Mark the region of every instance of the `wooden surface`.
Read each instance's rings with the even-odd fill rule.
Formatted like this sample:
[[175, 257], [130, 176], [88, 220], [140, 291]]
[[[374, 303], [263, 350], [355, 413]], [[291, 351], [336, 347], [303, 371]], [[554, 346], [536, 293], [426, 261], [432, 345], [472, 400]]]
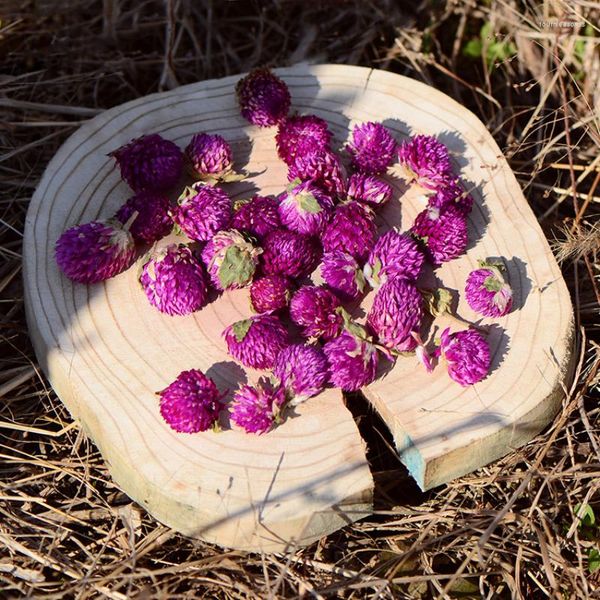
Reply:
[[[190, 317], [167, 317], [150, 307], [137, 284], [137, 266], [104, 284], [92, 286], [73, 285], [57, 271], [53, 250], [56, 239], [67, 226], [111, 215], [130, 194], [106, 154], [135, 136], [155, 131], [183, 146], [198, 130], [221, 134], [232, 143], [237, 165], [253, 173], [253, 178], [226, 188], [234, 198], [279, 192], [287, 182], [274, 148], [273, 131], [253, 128], [240, 118], [232, 91], [238, 76], [181, 87], [171, 92], [148, 96], [101, 114], [78, 130], [57, 153], [34, 195], [27, 218], [24, 248], [26, 304], [32, 339], [41, 364], [58, 395], [100, 448], [118, 485], [159, 520], [185, 534], [234, 548], [271, 551], [302, 545], [371, 512], [372, 482], [361, 437], [337, 390], [329, 390], [299, 407], [296, 415], [270, 434], [254, 437], [231, 430], [191, 435], [173, 433], [162, 421], [155, 392], [165, 387], [182, 369], [200, 368], [213, 377], [220, 388], [234, 390], [240, 380], [257, 378], [255, 372], [244, 373], [228, 356], [220, 334], [226, 325], [251, 313], [246, 289], [228, 293]], [[460, 291], [477, 258], [503, 256], [509, 260], [510, 282], [516, 293], [516, 308], [491, 334], [494, 357], [494, 372], [483, 382], [466, 390], [450, 380], [441, 367], [430, 377], [421, 371], [412, 358], [405, 358], [364, 392], [392, 429], [400, 455], [421, 487], [430, 488], [493, 460], [532, 438], [553, 416], [561, 402], [560, 380], [568, 377], [572, 338], [572, 313], [567, 290], [545, 240], [504, 158], [483, 125], [471, 114], [443, 94], [408, 78], [363, 68], [329, 65], [279, 70], [291, 89], [294, 110], [318, 114], [329, 121], [337, 144], [343, 144], [353, 123], [381, 119], [401, 139], [409, 133], [437, 134], [451, 149], [463, 177], [479, 187], [470, 221], [472, 243], [467, 256], [442, 267], [438, 274], [444, 285]], [[423, 204], [417, 192], [392, 179], [397, 197], [378, 219], [381, 230], [395, 224], [407, 229]], [[458, 309], [464, 318], [476, 318], [462, 300]]]

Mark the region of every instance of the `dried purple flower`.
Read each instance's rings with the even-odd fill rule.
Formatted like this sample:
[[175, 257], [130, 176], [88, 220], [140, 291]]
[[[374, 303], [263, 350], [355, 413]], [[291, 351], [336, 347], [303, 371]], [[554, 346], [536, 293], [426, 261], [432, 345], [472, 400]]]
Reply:
[[186, 315], [200, 309], [205, 303], [207, 299], [208, 291], [204, 269], [188, 247], [184, 245], [171, 244], [152, 255], [148, 261], [144, 264], [140, 278], [140, 282], [150, 303], [160, 311], [169, 315]]
[[159, 192], [144, 191], [136, 194], [128, 199], [117, 212], [114, 217], [122, 223], [126, 223], [136, 211], [138, 216], [133, 220], [129, 230], [135, 241], [151, 244], [169, 234], [173, 227], [173, 222], [169, 214], [170, 203], [167, 196]]
[[233, 174], [232, 150], [229, 144], [221, 135], [213, 135], [205, 133], [198, 133], [192, 137], [191, 141], [185, 149], [184, 154], [188, 165], [194, 176], [202, 180], [211, 182], [224, 181], [228, 180], [228, 176]]
[[449, 206], [454, 206], [466, 217], [471, 212], [474, 201], [472, 196], [465, 191], [461, 185], [458, 179], [451, 179], [448, 183], [444, 184], [437, 188], [434, 194], [429, 197], [427, 206], [430, 212], [444, 210]]
[[269, 312], [279, 310], [286, 307], [289, 303], [292, 287], [292, 281], [284, 275], [276, 274], [274, 275], [268, 275], [255, 279], [252, 283], [250, 289], [250, 298], [253, 309], [259, 313]]
[[295, 160], [297, 156], [302, 155], [315, 150], [329, 150], [332, 134], [329, 130], [326, 121], [314, 115], [309, 115], [303, 116], [297, 115], [287, 118], [279, 123], [278, 130], [276, 137], [277, 151], [280, 158], [288, 165], [292, 164]]
[[317, 235], [321, 233], [328, 221], [333, 211], [334, 203], [331, 198], [311, 181], [301, 182], [297, 179], [288, 187], [287, 191], [280, 195], [278, 209], [281, 223], [292, 231], [307, 235]]
[[283, 229], [278, 229], [268, 233], [263, 242], [263, 253], [261, 259], [262, 270], [265, 275], [282, 274], [293, 278], [297, 278], [307, 275], [312, 272], [317, 265], [321, 255], [320, 249], [313, 238]]
[[374, 289], [392, 278], [400, 277], [412, 280], [416, 280], [422, 268], [425, 258], [416, 241], [410, 236], [395, 229], [390, 229], [378, 238], [370, 253], [364, 268], [365, 277]]
[[376, 227], [372, 210], [367, 206], [355, 201], [352, 201], [338, 205], [329, 223], [324, 230], [322, 238], [323, 249], [327, 252], [339, 251], [349, 253], [358, 260], [364, 261], [367, 257], [375, 242]]
[[424, 135], [417, 135], [401, 145], [398, 150], [398, 159], [401, 165], [406, 169], [409, 180], [415, 181], [424, 188], [434, 190], [448, 183], [453, 177], [449, 154], [445, 145], [432, 136]]
[[483, 261], [479, 263], [482, 268], [472, 271], [467, 278], [465, 291], [468, 304], [475, 311], [485, 316], [497, 318], [508, 314], [512, 308], [513, 296], [511, 286], [506, 282], [502, 272], [503, 266], [499, 263]]
[[367, 316], [367, 322], [369, 326], [377, 336], [381, 344], [389, 348], [395, 348], [403, 351], [412, 350], [415, 346], [414, 339], [410, 332], [418, 332], [423, 316], [423, 303], [422, 298], [414, 283], [404, 279], [398, 277], [389, 280], [380, 287], [375, 296], [372, 307]]
[[447, 327], [441, 335], [441, 345], [437, 352], [445, 359], [450, 377], [461, 385], [466, 386], [477, 383], [487, 377], [490, 367], [490, 352], [488, 343], [482, 335], [473, 329], [465, 330], [450, 334]]
[[72, 227], [61, 234], [55, 245], [56, 260], [59, 267], [68, 278], [79, 283], [90, 284], [100, 282], [115, 276], [130, 267], [136, 257], [134, 241], [128, 229], [138, 214], [134, 212], [127, 223], [123, 224], [114, 218], [106, 221], [96, 221]]
[[355, 200], [369, 205], [373, 208], [381, 207], [391, 199], [393, 191], [391, 185], [375, 176], [362, 173], [355, 173], [348, 179], [347, 198], [351, 200]]
[[269, 233], [281, 227], [278, 209], [278, 202], [273, 198], [256, 195], [251, 199], [244, 202], [236, 202], [234, 206], [235, 210], [232, 221], [232, 227], [239, 230], [247, 233], [255, 237], [260, 241]]
[[208, 378], [205, 374], [197, 369], [182, 371], [170, 385], [158, 393], [160, 397], [160, 413], [169, 426], [177, 432], [188, 433], [197, 433], [217, 426], [218, 416], [224, 405], [220, 402], [222, 397], [212, 379]]
[[353, 256], [345, 252], [337, 251], [324, 253], [321, 265], [321, 276], [328, 286], [344, 301], [351, 301], [356, 299], [364, 293], [366, 288], [365, 278], [362, 270], [359, 264]]
[[257, 315], [247, 319], [236, 322], [226, 328], [223, 333], [227, 344], [229, 354], [241, 362], [244, 366], [259, 369], [271, 369], [275, 364], [277, 357], [282, 350], [289, 345], [288, 333], [284, 325], [275, 315]]
[[293, 162], [288, 165], [288, 180], [292, 181], [296, 179], [303, 181], [311, 180], [318, 186], [333, 197], [340, 197], [344, 195], [346, 187], [345, 182], [345, 174], [343, 166], [337, 156], [329, 150], [325, 149], [315, 149], [296, 156]]
[[122, 177], [134, 191], [138, 192], [143, 190], [160, 191], [165, 191], [174, 186], [179, 180], [183, 167], [183, 156], [178, 146], [174, 143], [156, 134], [142, 136], [133, 140], [110, 153], [109, 156], [114, 157], [120, 169]]
[[305, 337], [322, 337], [326, 339], [330, 339], [338, 335], [343, 324], [343, 318], [340, 312], [341, 302], [337, 296], [328, 288], [311, 285], [304, 285], [295, 293], [290, 302], [290, 316], [293, 322], [302, 327], [302, 332]]
[[186, 188], [178, 200], [178, 205], [173, 211], [173, 220], [190, 239], [197, 241], [208, 241], [218, 232], [227, 228], [230, 223], [232, 215], [232, 207], [231, 200], [222, 189], [208, 185], [198, 182]]
[[357, 171], [373, 175], [384, 173], [389, 165], [394, 161], [397, 150], [396, 142], [388, 130], [383, 124], [374, 122], [368, 122], [355, 126], [352, 132], [352, 138], [346, 149], [351, 157], [352, 165]]
[[324, 389], [329, 377], [329, 365], [323, 352], [318, 346], [299, 344], [293, 344], [284, 349], [278, 357], [275, 364], [274, 375], [279, 380], [290, 396], [292, 405], [298, 404], [309, 398], [318, 394]]
[[254, 125], [261, 127], [267, 127], [276, 125], [286, 117], [290, 107], [291, 99], [287, 85], [267, 68], [259, 68], [252, 71], [238, 82], [236, 86], [236, 92], [242, 115], [245, 119]]
[[285, 400], [285, 393], [282, 386], [273, 386], [268, 379], [261, 377], [258, 381], [256, 386], [244, 385], [235, 392], [230, 412], [232, 421], [247, 432], [260, 435], [268, 432], [279, 419], [280, 412]]
[[423, 240], [428, 257], [434, 265], [438, 265], [458, 257], [465, 252], [468, 241], [467, 224], [465, 216], [456, 206], [451, 205], [440, 211], [427, 209], [418, 214], [411, 229], [412, 233]]

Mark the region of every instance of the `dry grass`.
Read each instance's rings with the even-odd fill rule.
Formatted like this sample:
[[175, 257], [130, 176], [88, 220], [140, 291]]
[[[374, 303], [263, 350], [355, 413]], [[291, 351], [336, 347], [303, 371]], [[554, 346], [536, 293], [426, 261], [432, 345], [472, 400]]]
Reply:
[[[600, 167], [600, 71], [598, 11], [592, 2], [532, 2], [524, 0], [396, 2], [392, 0], [232, 2], [181, 0], [73, 0], [5, 1], [0, 7], [0, 320], [1, 325], [0, 420], [0, 596], [8, 598], [334, 598], [587, 598], [599, 595], [600, 529], [590, 520], [590, 509], [600, 515], [600, 438], [598, 314], [598, 223]], [[358, 417], [374, 429], [371, 456], [379, 485], [377, 514], [292, 555], [267, 558], [223, 550], [173, 534], [131, 503], [112, 483], [98, 451], [77, 428], [40, 373], [28, 339], [20, 278], [21, 240], [28, 201], [51, 155], [76, 126], [102, 109], [162, 88], [242, 71], [259, 64], [285, 65], [304, 60], [369, 65], [411, 75], [443, 90], [475, 111], [490, 129], [508, 157], [541, 224], [558, 253], [573, 298], [581, 340], [577, 377], [553, 426], [527, 446], [477, 472], [424, 495], [416, 492], [388, 448], [385, 428], [368, 412]], [[483, 54], [507, 50], [495, 63], [463, 56], [466, 43], [479, 37], [484, 23], [490, 23], [496, 37], [481, 39]], [[560, 20], [588, 23], [587, 27], [563, 31], [549, 24]]]

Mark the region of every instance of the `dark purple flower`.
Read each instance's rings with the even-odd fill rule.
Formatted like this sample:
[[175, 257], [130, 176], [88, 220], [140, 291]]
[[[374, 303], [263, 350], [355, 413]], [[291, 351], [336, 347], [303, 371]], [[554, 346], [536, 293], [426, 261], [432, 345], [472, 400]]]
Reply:
[[418, 135], [405, 142], [398, 149], [398, 159], [400, 163], [407, 171], [409, 180], [415, 181], [424, 188], [434, 190], [444, 185], [454, 178], [447, 147], [435, 138], [427, 135]]
[[198, 133], [192, 137], [190, 142], [184, 151], [185, 156], [190, 169], [195, 176], [204, 180], [213, 180], [217, 181], [222, 179], [228, 174], [232, 172], [232, 152], [229, 144], [222, 136], [203, 133]]
[[340, 312], [341, 302], [337, 296], [328, 288], [311, 285], [304, 285], [295, 293], [290, 302], [290, 316], [293, 322], [302, 327], [303, 335], [308, 338], [319, 337], [330, 339], [338, 335], [343, 324], [343, 318]]
[[366, 286], [364, 274], [359, 264], [353, 256], [345, 252], [337, 251], [324, 253], [321, 265], [321, 276], [326, 283], [342, 300], [347, 301], [355, 300], [365, 292]]
[[174, 186], [179, 181], [183, 167], [183, 156], [178, 146], [172, 142], [163, 138], [157, 134], [150, 134], [134, 139], [127, 144], [110, 153], [109, 156], [114, 157], [120, 169], [122, 178], [135, 191], [149, 190], [155, 192], [166, 191]]
[[286, 192], [279, 197], [278, 209], [281, 223], [291, 231], [307, 235], [319, 235], [327, 223], [333, 211], [334, 203], [331, 198], [311, 181], [299, 182], [295, 185], [291, 184]]
[[393, 191], [391, 185], [375, 176], [362, 173], [355, 173], [348, 179], [347, 199], [354, 200], [370, 205], [373, 209], [384, 205], [391, 199]]
[[293, 344], [284, 349], [277, 358], [274, 370], [275, 377], [279, 380], [290, 396], [292, 405], [298, 404], [309, 398], [318, 394], [324, 389], [329, 377], [329, 365], [323, 352], [318, 346], [299, 344]]
[[137, 215], [128, 230], [136, 241], [152, 244], [170, 233], [173, 227], [173, 222], [169, 213], [170, 203], [167, 196], [158, 192], [144, 191], [136, 194], [128, 199], [117, 212], [115, 216], [121, 223], [126, 223], [136, 211]]
[[292, 164], [297, 156], [306, 154], [315, 150], [329, 150], [332, 134], [329, 130], [326, 121], [314, 115], [299, 116], [298, 115], [287, 118], [279, 123], [278, 130], [276, 137], [277, 151], [280, 158], [288, 165]]
[[230, 412], [232, 421], [247, 432], [260, 435], [268, 432], [279, 418], [281, 408], [285, 401], [285, 393], [282, 386], [274, 386], [265, 378], [260, 378], [256, 386], [248, 385], [243, 385], [235, 392]]
[[345, 173], [342, 164], [336, 155], [329, 150], [324, 149], [313, 150], [297, 155], [292, 163], [288, 165], [288, 180], [292, 181], [296, 179], [303, 181], [311, 180], [318, 186], [333, 197], [340, 197], [344, 195], [346, 187], [345, 180]]
[[475, 384], [482, 380], [488, 375], [490, 367], [490, 352], [488, 343], [482, 335], [473, 329], [465, 330], [450, 334], [447, 327], [441, 335], [441, 345], [438, 351], [446, 361], [448, 372], [451, 378], [463, 386]]
[[261, 259], [262, 270], [265, 275], [282, 274], [294, 278], [298, 278], [310, 274], [318, 264], [321, 254], [320, 248], [313, 238], [283, 229], [278, 229], [268, 233], [263, 242], [263, 253]]
[[235, 210], [232, 222], [232, 227], [239, 230], [247, 233], [255, 237], [260, 241], [269, 233], [281, 227], [278, 209], [278, 203], [274, 198], [255, 195], [251, 200], [243, 202], [236, 202], [234, 206]]
[[287, 85], [267, 68], [259, 68], [252, 71], [238, 82], [236, 86], [236, 92], [242, 116], [252, 124], [261, 127], [267, 127], [276, 125], [286, 117], [290, 108], [291, 98]]
[[454, 206], [466, 217], [471, 212], [473, 204], [473, 197], [465, 191], [457, 179], [451, 179], [448, 183], [444, 184], [437, 189], [434, 194], [429, 197], [428, 202], [428, 208], [431, 212], [444, 210], [449, 206]]
[[252, 307], [257, 313], [261, 313], [279, 310], [286, 307], [289, 303], [293, 284], [291, 280], [284, 275], [276, 274], [274, 275], [268, 275], [255, 279], [252, 283], [250, 289], [250, 296]]
[[483, 262], [481, 268], [473, 271], [468, 275], [465, 291], [468, 304], [475, 311], [485, 316], [496, 318], [503, 316], [509, 313], [512, 307], [513, 298], [512, 289], [505, 280], [501, 270], [500, 266], [494, 263], [487, 263]]
[[384, 173], [394, 160], [397, 150], [396, 142], [388, 130], [382, 123], [368, 122], [354, 126], [351, 142], [345, 147], [351, 157], [352, 165], [357, 171], [373, 175]]

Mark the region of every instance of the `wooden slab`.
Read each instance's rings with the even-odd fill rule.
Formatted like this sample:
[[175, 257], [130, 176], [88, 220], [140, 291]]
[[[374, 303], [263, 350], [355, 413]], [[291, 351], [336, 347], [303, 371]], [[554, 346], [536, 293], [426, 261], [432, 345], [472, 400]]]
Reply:
[[[253, 128], [240, 118], [232, 91], [238, 76], [186, 86], [170, 92], [148, 96], [104, 112], [77, 131], [53, 158], [31, 202], [25, 230], [24, 269], [28, 322], [38, 358], [56, 392], [100, 448], [118, 485], [159, 520], [186, 534], [240, 549], [274, 551], [307, 543], [371, 512], [372, 484], [362, 439], [337, 390], [329, 390], [298, 408], [296, 415], [270, 434], [255, 438], [232, 430], [188, 436], [170, 431], [159, 415], [155, 393], [167, 385], [181, 370], [196, 367], [208, 372], [220, 388], [235, 389], [239, 381], [256, 379], [257, 372], [244, 373], [228, 356], [220, 334], [227, 324], [250, 314], [246, 290], [226, 294], [198, 313], [188, 317], [165, 317], [149, 305], [138, 285], [136, 267], [101, 285], [74, 286], [57, 271], [53, 250], [56, 239], [69, 226], [112, 214], [130, 193], [106, 153], [142, 133], [157, 132], [183, 146], [196, 131], [218, 132], [232, 143], [238, 165], [256, 174], [252, 179], [227, 188], [235, 199], [254, 193], [279, 193], [287, 178], [276, 156], [272, 131]], [[412, 358], [400, 359], [394, 369], [364, 391], [391, 428], [402, 458], [421, 487], [431, 487], [487, 463], [532, 438], [552, 417], [560, 403], [560, 382], [568, 376], [572, 330], [572, 313], [567, 290], [541, 231], [501, 153], [480, 121], [444, 95], [411, 79], [364, 68], [328, 65], [279, 70], [290, 87], [294, 110], [315, 113], [328, 120], [340, 146], [354, 122], [382, 119], [400, 139], [410, 133], [436, 133], [455, 153], [456, 167], [479, 189], [470, 223], [473, 242], [467, 256], [438, 270], [444, 285], [462, 291], [466, 276], [478, 257], [506, 256], [518, 306], [491, 335], [495, 370], [484, 382], [466, 390], [449, 380], [441, 368], [431, 377], [420, 372]], [[394, 224], [409, 228], [423, 201], [396, 179], [396, 198], [378, 219], [382, 230]], [[475, 318], [461, 302], [459, 309], [464, 317]]]

